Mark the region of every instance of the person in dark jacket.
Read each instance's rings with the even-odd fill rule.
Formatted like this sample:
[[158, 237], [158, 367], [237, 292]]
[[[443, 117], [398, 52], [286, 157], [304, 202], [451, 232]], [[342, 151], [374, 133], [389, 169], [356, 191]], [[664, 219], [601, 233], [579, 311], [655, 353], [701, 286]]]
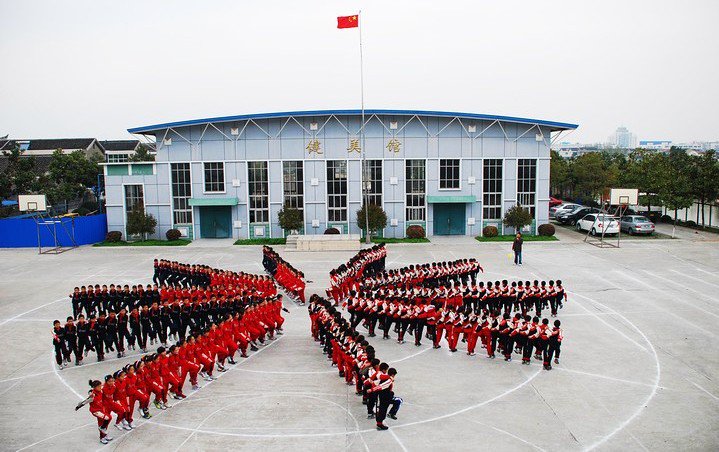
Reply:
[[514, 265], [522, 265], [522, 247], [523, 241], [521, 233], [517, 233], [515, 238], [513, 242], [512, 249], [514, 253]]

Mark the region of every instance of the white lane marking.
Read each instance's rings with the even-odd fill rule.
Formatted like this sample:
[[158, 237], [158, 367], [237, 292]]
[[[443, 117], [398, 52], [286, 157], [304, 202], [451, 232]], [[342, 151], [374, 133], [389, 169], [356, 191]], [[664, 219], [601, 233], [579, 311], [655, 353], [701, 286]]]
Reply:
[[22, 447], [16, 451], [19, 452], [33, 447], [41, 443], [57, 437], [89, 426], [98, 425], [94, 422], [91, 422], [59, 433], [45, 438], [29, 445]]
[[[618, 378], [612, 377], [605, 375], [598, 374], [560, 367], [553, 367], [553, 370], [558, 370], [576, 374], [589, 376], [608, 380], [643, 386], [653, 387], [653, 384], [645, 383], [637, 381]], [[666, 389], [670, 389], [665, 387], [661, 386], [659, 388]]]
[[408, 450], [402, 442], [398, 436], [394, 431], [394, 430], [391, 429], [389, 430], [391, 434], [400, 447], [403, 452], [408, 452]]
[[[193, 431], [197, 430], [197, 433], [204, 433], [214, 435], [234, 437], [266, 438], [317, 437], [326, 437], [374, 432], [376, 429], [368, 429], [355, 431], [345, 432], [312, 433], [308, 434], [297, 433], [277, 434], [262, 434], [240, 433], [226, 432], [211, 430], [199, 429], [195, 429], [150, 421], [146, 421], [145, 423], [153, 424], [163, 426], [167, 428], [185, 431]], [[543, 371], [538, 370], [523, 382], [512, 388], [498, 395], [486, 400], [470, 406], [442, 415], [427, 419], [392, 426], [394, 429], [429, 423], [449, 418], [486, 405], [506, 396], [522, 388], [528, 384]]]
[[[694, 324], [683, 318], [676, 315], [676, 310], [672, 312], [661, 308], [657, 306], [653, 306], [658, 310], [671, 315], [675, 317], [712, 336], [717, 337], [715, 333], [711, 332], [700, 327]], [[719, 318], [719, 315], [713, 312], [704, 309], [694, 304], [684, 300], [680, 297], [672, 297], [671, 301], [678, 301], [692, 308], [703, 312], [706, 314]], [[622, 273], [622, 276], [635, 281], [641, 283], [645, 285], [653, 290], [657, 290], [657, 288], [643, 282], [638, 279]], [[630, 292], [623, 288], [620, 289], [627, 292]]]
[[697, 281], [703, 284], [710, 285], [710, 286], [719, 288], [719, 284], [712, 283], [695, 277], [673, 269], [669, 269], [671, 271], [678, 274], [690, 279]]
[[670, 283], [670, 285], [675, 285], [681, 287], [702, 297], [706, 299], [715, 303], [719, 303], [719, 300], [711, 297], [690, 287], [671, 280], [655, 273], [646, 270], [642, 270], [643, 272], [648, 274], [653, 277], [661, 279]]
[[688, 381], [693, 385], [708, 395], [716, 401], [719, 401], [719, 397], [718, 397], [714, 395], [704, 388], [696, 383], [686, 378], [684, 378]]
[[649, 339], [637, 326], [624, 316], [605, 305], [589, 298], [579, 295], [609, 310], [613, 311], [626, 322], [630, 325], [639, 333], [650, 348], [655, 362], [656, 371], [652, 390], [648, 396], [632, 415], [611, 432], [585, 449], [586, 450], [591, 450], [603, 444], [619, 432], [623, 430], [636, 418], [640, 415], [656, 394], [659, 387], [659, 382], [661, 378], [661, 367], [657, 353], [652, 343]]
[[388, 362], [392, 363], [396, 363], [404, 361], [415, 357], [428, 351], [433, 349], [430, 347], [426, 347], [426, 348], [420, 351], [407, 356], [396, 360], [388, 360]]
[[50, 360], [53, 371], [55, 375], [61, 382], [65, 386], [74, 394], [78, 397], [79, 400], [83, 400], [87, 397], [84, 397], [73, 388], [60, 374], [57, 368], [57, 363], [55, 362], [55, 358], [53, 354], [50, 354]]
[[546, 452], [545, 450], [536, 444], [530, 442], [513, 434], [512, 433], [485, 423], [478, 421], [474, 419], [469, 419], [473, 422], [477, 424], [494, 430], [507, 435], [542, 452]]
[[[588, 309], [580, 303], [575, 302], [575, 304], [590, 314], [594, 314], [594, 317], [602, 323], [603, 323], [610, 328], [632, 343], [646, 352], [648, 351], [645, 347], [640, 344], [606, 321]], [[569, 292], [568, 290], [568, 294], [575, 296], [581, 297], [591, 301], [595, 301], [594, 300], [574, 292]]]
[[0, 326], [2, 326], [9, 322], [10, 322], [23, 316], [43, 308], [59, 302], [65, 300], [63, 301], [68, 301], [69, 299], [68, 297], [64, 297], [42, 305], [32, 309], [16, 315], [1, 322], [0, 321]]

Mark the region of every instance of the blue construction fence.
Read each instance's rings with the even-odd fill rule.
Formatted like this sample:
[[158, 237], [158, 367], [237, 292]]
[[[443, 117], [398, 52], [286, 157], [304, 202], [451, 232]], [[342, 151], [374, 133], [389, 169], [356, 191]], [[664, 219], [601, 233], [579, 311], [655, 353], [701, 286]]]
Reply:
[[[54, 218], [40, 221], [46, 223], [39, 226], [40, 238], [43, 247], [55, 247], [55, 239], [51, 231], [55, 231], [59, 246], [72, 246], [71, 235], [74, 227], [74, 238], [77, 245], [93, 244], [104, 240], [107, 232], [107, 221], [106, 214], [95, 215], [70, 218]], [[36, 220], [32, 218], [9, 218], [0, 220], [0, 248], [38, 247], [38, 226]]]

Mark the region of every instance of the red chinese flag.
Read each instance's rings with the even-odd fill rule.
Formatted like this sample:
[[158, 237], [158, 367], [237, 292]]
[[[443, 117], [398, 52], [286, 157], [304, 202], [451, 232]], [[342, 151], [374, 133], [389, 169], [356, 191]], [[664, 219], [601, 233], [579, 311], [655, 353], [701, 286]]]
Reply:
[[351, 16], [343, 16], [337, 18], [337, 28], [341, 29], [350, 28], [354, 28], [358, 27], [358, 15], [353, 15]]

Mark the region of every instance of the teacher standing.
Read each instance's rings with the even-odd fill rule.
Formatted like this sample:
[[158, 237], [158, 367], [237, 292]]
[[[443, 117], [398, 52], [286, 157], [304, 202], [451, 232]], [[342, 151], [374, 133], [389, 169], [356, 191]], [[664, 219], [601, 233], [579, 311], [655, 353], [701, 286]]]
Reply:
[[514, 240], [512, 245], [512, 249], [514, 253], [514, 265], [522, 265], [522, 247], [523, 241], [521, 233], [518, 232]]

